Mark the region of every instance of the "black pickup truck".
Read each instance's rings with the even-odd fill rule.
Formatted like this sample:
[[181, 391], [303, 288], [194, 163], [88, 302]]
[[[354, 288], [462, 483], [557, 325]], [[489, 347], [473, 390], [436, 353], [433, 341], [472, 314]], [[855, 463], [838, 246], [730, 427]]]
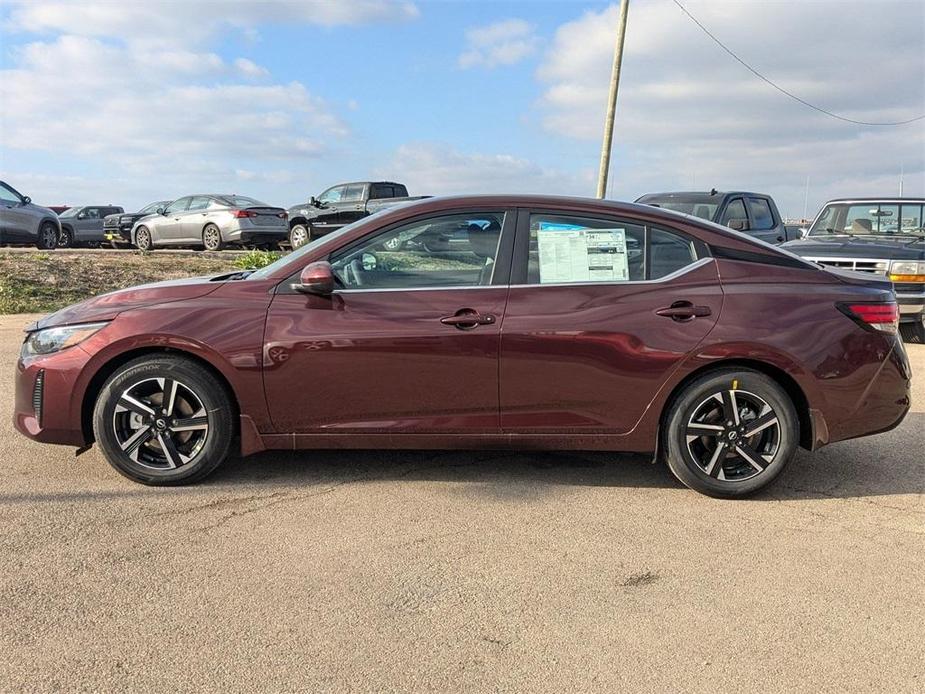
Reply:
[[708, 192], [674, 192], [646, 194], [636, 200], [637, 203], [652, 205], [702, 218], [748, 234], [772, 244], [778, 244], [801, 237], [799, 230], [785, 226], [774, 201], [769, 195], [744, 191], [721, 192], [714, 189]]
[[816, 217], [805, 238], [783, 245], [787, 250], [826, 266], [886, 276], [892, 280], [900, 310], [900, 329], [905, 341], [925, 343], [925, 198], [856, 198], [832, 200], [826, 203]]
[[384, 208], [424, 198], [429, 196], [409, 197], [405, 184], [386, 181], [366, 181], [339, 184], [327, 189], [316, 198], [312, 196], [307, 203], [294, 206], [288, 209], [290, 231], [289, 240], [292, 248], [297, 248], [311, 240], [372, 214]]

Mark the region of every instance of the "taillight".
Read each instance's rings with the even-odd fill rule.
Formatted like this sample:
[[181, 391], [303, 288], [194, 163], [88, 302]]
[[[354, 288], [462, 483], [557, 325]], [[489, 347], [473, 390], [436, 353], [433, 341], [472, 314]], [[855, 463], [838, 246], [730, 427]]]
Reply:
[[258, 215], [256, 212], [248, 210], [236, 210], [232, 213], [235, 218], [248, 218], [257, 217]]
[[893, 302], [863, 303], [841, 303], [836, 305], [840, 310], [865, 328], [895, 335], [898, 331], [899, 317], [898, 303]]

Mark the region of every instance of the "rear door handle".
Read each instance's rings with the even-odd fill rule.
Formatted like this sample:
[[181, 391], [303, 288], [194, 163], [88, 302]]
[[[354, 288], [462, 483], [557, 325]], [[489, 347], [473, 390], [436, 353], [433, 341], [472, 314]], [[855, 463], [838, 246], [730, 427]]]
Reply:
[[440, 319], [441, 324], [453, 326], [459, 329], [466, 330], [475, 328], [481, 325], [490, 325], [495, 323], [495, 316], [491, 314], [482, 315], [475, 311], [470, 309], [462, 309], [452, 316], [447, 316]]
[[685, 321], [690, 320], [696, 317], [703, 317], [711, 315], [712, 311], [708, 306], [696, 306], [687, 301], [676, 301], [669, 307], [659, 309], [655, 311], [656, 315], [672, 318], [677, 321]]

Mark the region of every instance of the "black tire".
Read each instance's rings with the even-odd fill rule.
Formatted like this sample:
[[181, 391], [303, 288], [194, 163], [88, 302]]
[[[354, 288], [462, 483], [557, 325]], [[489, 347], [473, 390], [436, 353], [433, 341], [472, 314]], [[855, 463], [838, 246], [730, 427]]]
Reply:
[[58, 238], [58, 244], [57, 244], [59, 248], [68, 248], [74, 245], [73, 233], [70, 229], [62, 228], [61, 232]]
[[52, 221], [45, 221], [40, 226], [36, 243], [37, 248], [43, 250], [51, 250], [58, 247], [59, 239], [59, 229]]
[[922, 313], [915, 322], [900, 323], [900, 333], [904, 342], [915, 344], [925, 344], [925, 313]]
[[[752, 494], [772, 482], [793, 458], [799, 443], [799, 418], [790, 397], [778, 383], [762, 373], [748, 369], [724, 368], [704, 374], [687, 385], [668, 405], [662, 429], [662, 447], [671, 471], [683, 484], [700, 493], [719, 498], [739, 498]], [[757, 429], [757, 433], [749, 434], [750, 429]]]
[[154, 250], [154, 247], [151, 234], [148, 228], [144, 226], [140, 226], [135, 233], [135, 246], [140, 250], [145, 252]]
[[296, 224], [291, 227], [289, 234], [289, 239], [290, 247], [294, 250], [313, 240], [312, 230], [310, 225], [304, 224]]
[[203, 228], [202, 237], [203, 247], [208, 251], [220, 251], [224, 246], [220, 230], [215, 224], [208, 224]]
[[[152, 355], [133, 360], [118, 369], [105, 383], [94, 406], [93, 427], [95, 437], [107, 461], [123, 476], [145, 485], [166, 486], [189, 484], [207, 477], [227, 458], [235, 428], [235, 412], [231, 397], [217, 378], [200, 365], [182, 356]], [[160, 407], [168, 407], [169, 392], [173, 392], [173, 410], [164, 415]], [[131, 403], [128, 410], [120, 403]], [[132, 400], [124, 400], [126, 393]], [[141, 395], [146, 389], [150, 395]]]

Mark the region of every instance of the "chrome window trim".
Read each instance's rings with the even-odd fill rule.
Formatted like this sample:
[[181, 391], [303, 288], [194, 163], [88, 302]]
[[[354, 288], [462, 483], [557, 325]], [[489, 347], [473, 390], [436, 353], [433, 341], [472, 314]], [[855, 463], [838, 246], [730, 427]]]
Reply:
[[571, 287], [594, 286], [610, 286], [621, 287], [631, 285], [651, 285], [663, 283], [684, 275], [708, 264], [714, 262], [714, 258], [709, 256], [701, 258], [666, 276], [653, 280], [644, 280], [601, 282], [583, 282], [532, 284], [510, 284], [439, 287], [381, 288], [357, 289], [334, 289], [334, 294], [364, 293], [377, 292], [439, 291], [480, 290], [493, 289], [500, 290], [518, 288]]

